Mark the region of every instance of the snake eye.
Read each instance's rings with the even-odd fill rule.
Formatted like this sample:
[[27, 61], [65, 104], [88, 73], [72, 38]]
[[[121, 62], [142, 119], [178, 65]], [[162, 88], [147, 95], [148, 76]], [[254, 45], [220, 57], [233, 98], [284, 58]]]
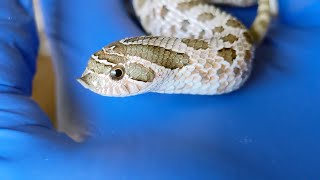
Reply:
[[110, 75], [113, 80], [118, 80], [122, 79], [125, 73], [124, 68], [123, 66], [116, 66], [112, 68], [110, 72]]

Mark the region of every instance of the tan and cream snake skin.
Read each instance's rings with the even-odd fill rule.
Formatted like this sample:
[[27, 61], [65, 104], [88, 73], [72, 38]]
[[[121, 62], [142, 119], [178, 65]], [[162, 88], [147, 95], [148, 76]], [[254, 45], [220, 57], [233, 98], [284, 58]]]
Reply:
[[145, 36], [122, 39], [106, 46], [92, 55], [82, 76], [78, 81], [85, 87], [101, 95], [119, 97], [135, 95], [150, 92], [176, 94], [190, 94], [209, 95], [229, 93], [241, 87], [248, 78], [252, 68], [255, 46], [262, 40], [266, 33], [271, 20], [270, 4], [269, 0], [258, 0], [258, 13], [253, 24], [249, 30], [236, 18], [212, 5], [212, 3], [222, 3], [238, 6], [249, 6], [257, 3], [255, 0], [212, 0], [210, 4], [203, 0], [133, 0], [133, 5], [136, 13], [140, 20], [143, 27], [152, 36]]

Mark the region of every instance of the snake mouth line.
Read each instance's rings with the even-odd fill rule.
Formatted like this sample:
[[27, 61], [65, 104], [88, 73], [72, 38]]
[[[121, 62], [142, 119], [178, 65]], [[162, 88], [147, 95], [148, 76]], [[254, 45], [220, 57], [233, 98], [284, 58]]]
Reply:
[[81, 84], [81, 85], [87, 89], [89, 89], [89, 87], [88, 83], [86, 83], [84, 79], [82, 78], [84, 77], [81, 77], [75, 80]]

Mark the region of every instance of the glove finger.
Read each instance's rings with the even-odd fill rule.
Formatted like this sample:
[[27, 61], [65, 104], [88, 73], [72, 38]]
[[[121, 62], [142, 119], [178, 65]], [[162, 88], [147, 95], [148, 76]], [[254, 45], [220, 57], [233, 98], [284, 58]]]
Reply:
[[279, 13], [280, 19], [283, 23], [294, 26], [299, 27], [320, 27], [320, 22], [318, 19], [320, 16], [320, 1], [316, 0], [300, 1], [302, 0], [279, 0]]
[[0, 82], [1, 92], [18, 92], [27, 95], [31, 94], [32, 81], [35, 70], [35, 61], [37, 54], [38, 46], [38, 42], [32, 8], [32, 0], [2, 0], [0, 3], [0, 46], [1, 50], [0, 55]]

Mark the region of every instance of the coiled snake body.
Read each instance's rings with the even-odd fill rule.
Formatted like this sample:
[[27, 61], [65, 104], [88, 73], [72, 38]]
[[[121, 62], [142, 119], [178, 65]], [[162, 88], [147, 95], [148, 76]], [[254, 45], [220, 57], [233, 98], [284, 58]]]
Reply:
[[[256, 44], [263, 39], [270, 23], [270, 9], [269, 0], [258, 0], [259, 5], [257, 17], [249, 30], [236, 18], [212, 5], [200, 0], [133, 0], [134, 9], [144, 28], [152, 36], [145, 36], [123, 39], [106, 46], [92, 55], [82, 76], [78, 81], [85, 87], [96, 93], [106, 96], [124, 97], [149, 92], [179, 94], [198, 94], [203, 95], [224, 94], [235, 90], [242, 86], [249, 76], [252, 68], [252, 62]], [[256, 0], [210, 0], [215, 3], [224, 3], [241, 6], [246, 6], [254, 4]]]

